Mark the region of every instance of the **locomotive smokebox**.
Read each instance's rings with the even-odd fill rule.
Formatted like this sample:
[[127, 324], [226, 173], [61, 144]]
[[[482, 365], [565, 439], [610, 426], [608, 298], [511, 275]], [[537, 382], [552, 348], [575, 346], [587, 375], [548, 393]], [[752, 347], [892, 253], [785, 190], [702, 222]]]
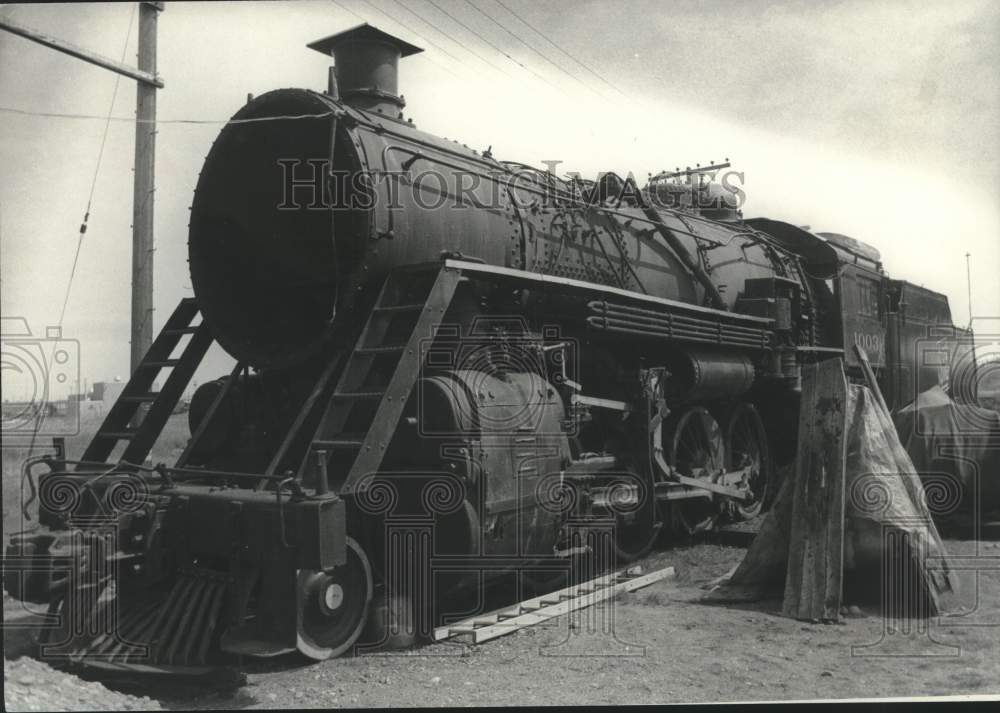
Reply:
[[301, 89], [275, 90], [250, 100], [220, 132], [202, 168], [191, 209], [189, 253], [192, 286], [204, 318], [218, 342], [233, 356], [253, 367], [290, 368], [319, 353], [336, 335], [334, 324], [340, 293], [353, 269], [363, 266], [369, 214], [354, 207], [355, 184], [350, 180], [328, 181], [324, 176], [356, 175], [364, 162], [342, 121], [339, 126], [332, 114], [343, 103], [396, 120], [404, 101], [397, 94], [397, 60], [423, 50], [366, 24], [313, 43], [309, 46], [335, 58], [340, 98]]
[[424, 51], [419, 48], [366, 23], [311, 43], [307, 46], [334, 58], [339, 94], [346, 103], [359, 109], [380, 113], [396, 117], [405, 104], [398, 92], [398, 62], [400, 58]]
[[[331, 333], [341, 273], [350, 267], [349, 259], [334, 248], [338, 222], [351, 217], [342, 211], [332, 217], [320, 182], [330, 156], [330, 105], [318, 94], [288, 88], [271, 92], [251, 100], [220, 133], [205, 161], [194, 196], [189, 233], [189, 260], [192, 286], [203, 315], [217, 341], [235, 358], [258, 367], [285, 367], [300, 362], [321, 349]], [[335, 160], [346, 168], [352, 158], [348, 150], [340, 150]], [[287, 116], [316, 118], [283, 119]]]

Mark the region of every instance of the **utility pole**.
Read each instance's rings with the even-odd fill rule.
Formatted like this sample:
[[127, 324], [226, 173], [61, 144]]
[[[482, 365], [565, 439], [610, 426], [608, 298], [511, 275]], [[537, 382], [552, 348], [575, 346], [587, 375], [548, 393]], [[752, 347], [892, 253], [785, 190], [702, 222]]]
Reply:
[[[140, 82], [137, 86], [132, 241], [131, 361], [130, 365], [133, 375], [152, 343], [153, 327], [154, 190], [155, 186], [156, 87]], [[162, 2], [141, 2], [138, 11], [138, 71], [156, 76], [157, 18], [163, 7]]]
[[163, 2], [139, 2], [138, 68], [134, 68], [16, 22], [8, 18], [0, 18], [1, 29], [137, 81], [136, 127], [133, 208], [131, 344], [131, 372], [135, 371], [152, 342], [153, 274], [154, 161], [156, 125], [156, 90], [165, 84], [156, 74], [157, 14], [163, 11]]
[[966, 259], [967, 273], [968, 308], [969, 320], [969, 327], [971, 330], [972, 320], [972, 301], [971, 278], [970, 255], [968, 251], [965, 255]]

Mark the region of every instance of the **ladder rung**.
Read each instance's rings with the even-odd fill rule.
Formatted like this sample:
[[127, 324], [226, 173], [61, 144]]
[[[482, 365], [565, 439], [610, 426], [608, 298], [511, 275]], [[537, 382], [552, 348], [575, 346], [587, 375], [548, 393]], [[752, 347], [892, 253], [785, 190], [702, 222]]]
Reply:
[[312, 450], [358, 448], [362, 447], [364, 440], [362, 437], [348, 437], [346, 438], [338, 438], [326, 440], [317, 440], [313, 441], [311, 446]]
[[194, 334], [199, 328], [199, 326], [192, 326], [188, 327], [171, 329], [165, 329], [160, 333], [166, 335], [175, 336], [189, 334]]
[[142, 368], [160, 368], [177, 366], [181, 361], [181, 359], [169, 359], [158, 361], [153, 361], [142, 363]]
[[138, 431], [131, 430], [127, 431], [109, 431], [100, 433], [99, 436], [103, 438], [112, 438], [118, 440], [130, 440], [136, 436]]
[[392, 346], [364, 347], [355, 349], [355, 354], [371, 354], [394, 353], [401, 353], [406, 347], [406, 345], [394, 345]]
[[190, 325], [191, 321], [199, 314], [198, 304], [187, 304], [185, 305], [179, 305], [165, 323], [162, 331], [176, 329], [180, 329]]
[[159, 393], [154, 393], [150, 392], [142, 395], [124, 396], [120, 397], [120, 401], [131, 403], [146, 403], [155, 401], [159, 397]]
[[384, 306], [380, 306], [373, 309], [373, 312], [395, 312], [418, 311], [422, 310], [426, 304], [422, 302], [420, 303], [415, 303], [399, 305]]
[[347, 399], [353, 399], [360, 400], [381, 398], [386, 393], [383, 391], [372, 391], [368, 392], [335, 392], [331, 397], [342, 400]]

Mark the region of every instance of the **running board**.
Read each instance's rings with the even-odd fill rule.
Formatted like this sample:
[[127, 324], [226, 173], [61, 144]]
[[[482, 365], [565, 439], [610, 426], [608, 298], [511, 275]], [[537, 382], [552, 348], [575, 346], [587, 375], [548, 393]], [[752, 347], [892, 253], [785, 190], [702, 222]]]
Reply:
[[625, 592], [631, 592], [662, 580], [676, 576], [672, 566], [643, 575], [631, 574], [637, 568], [629, 568], [560, 590], [524, 601], [518, 604], [437, 628], [434, 632], [434, 641], [440, 641], [459, 636], [470, 636], [473, 644], [478, 644], [579, 609], [591, 606]]

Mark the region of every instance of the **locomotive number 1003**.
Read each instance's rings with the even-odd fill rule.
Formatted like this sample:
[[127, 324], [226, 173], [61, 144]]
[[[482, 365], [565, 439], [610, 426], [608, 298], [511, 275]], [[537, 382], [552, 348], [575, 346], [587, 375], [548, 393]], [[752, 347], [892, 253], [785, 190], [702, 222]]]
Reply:
[[883, 334], [854, 331], [853, 336], [853, 343], [863, 348], [866, 352], [870, 361], [874, 364], [884, 364], [885, 360], [885, 339]]

